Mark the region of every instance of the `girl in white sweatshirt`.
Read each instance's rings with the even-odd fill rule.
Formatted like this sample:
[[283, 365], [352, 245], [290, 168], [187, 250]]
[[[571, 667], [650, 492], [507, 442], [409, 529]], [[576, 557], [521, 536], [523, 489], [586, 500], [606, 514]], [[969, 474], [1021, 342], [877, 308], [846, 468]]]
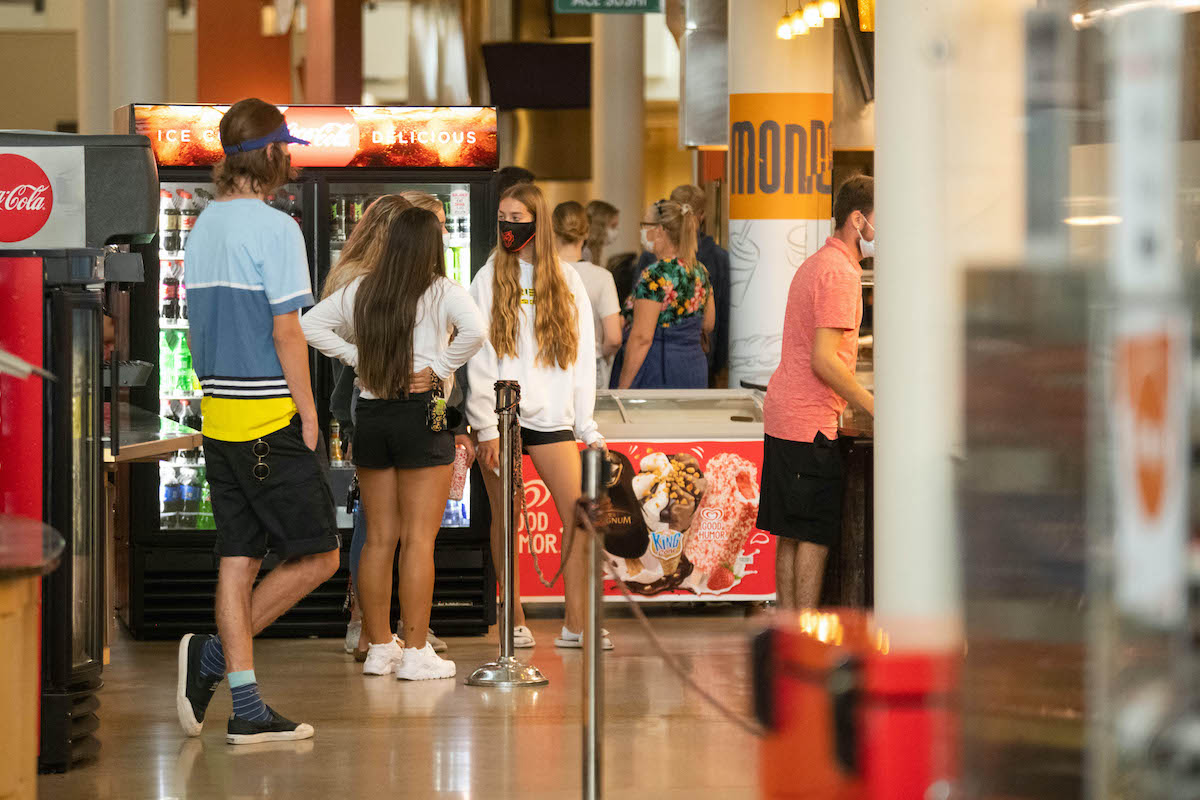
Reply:
[[[312, 347], [356, 369], [361, 390], [352, 449], [366, 514], [367, 534], [358, 571], [358, 587], [370, 646], [362, 672], [369, 675], [395, 674], [400, 679], [418, 680], [454, 677], [456, 665], [437, 656], [427, 639], [434, 575], [434, 545], [449, 492], [455, 451], [454, 435], [447, 426], [435, 431], [427, 414], [433, 394], [410, 392], [414, 379], [427, 372], [446, 382], [481, 347], [486, 330], [476, 305], [463, 288], [444, 277], [441, 225], [433, 212], [411, 207], [401, 212], [388, 229], [386, 247], [377, 267], [331, 294], [304, 316], [301, 324]], [[392, 633], [389, 619], [392, 567], [398, 544], [402, 545], [399, 586], [407, 649], [402, 649]]]
[[[598, 449], [606, 446], [593, 418], [596, 369], [592, 313], [586, 290], [577, 272], [558, 257], [554, 243], [551, 216], [542, 192], [531, 183], [514, 185], [502, 195], [499, 208], [497, 251], [473, 279], [470, 291], [484, 317], [489, 337], [468, 365], [469, 385], [467, 415], [478, 439], [477, 455], [492, 508], [492, 548], [498, 575], [502, 575], [500, 468], [498, 434], [494, 387], [496, 380], [516, 380], [521, 385], [520, 418], [522, 443], [555, 502], [567, 538], [581, 492], [581, 468], [576, 439]], [[585, 558], [577, 537], [571, 552], [561, 554], [567, 561], [564, 577], [566, 620], [557, 644], [562, 647], [580, 647], [584, 615]], [[514, 588], [515, 646], [533, 647], [534, 639], [525, 622], [518, 583]]]

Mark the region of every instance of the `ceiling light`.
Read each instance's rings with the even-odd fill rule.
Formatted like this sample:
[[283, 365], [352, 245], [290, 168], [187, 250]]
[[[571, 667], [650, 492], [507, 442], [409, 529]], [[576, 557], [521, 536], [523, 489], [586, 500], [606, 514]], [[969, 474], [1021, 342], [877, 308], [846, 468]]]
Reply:
[[822, 17], [826, 19], [835, 19], [840, 18], [840, 0], [821, 0], [820, 5], [820, 12]]
[[781, 19], [777, 29], [776, 34], [779, 39], [788, 40], [792, 39], [792, 27], [788, 18], [786, 16]]
[[787, 18], [789, 22], [793, 36], [799, 36], [808, 34], [808, 26], [805, 21], [803, 13], [798, 9], [790, 14]]
[[865, 32], [874, 32], [875, 28], [875, 0], [857, 0], [858, 4], [859, 23], [860, 31]]
[[803, 13], [804, 20], [808, 27], [813, 28], [823, 27], [824, 20], [821, 14], [820, 5], [818, 2], [810, 2], [804, 6]]

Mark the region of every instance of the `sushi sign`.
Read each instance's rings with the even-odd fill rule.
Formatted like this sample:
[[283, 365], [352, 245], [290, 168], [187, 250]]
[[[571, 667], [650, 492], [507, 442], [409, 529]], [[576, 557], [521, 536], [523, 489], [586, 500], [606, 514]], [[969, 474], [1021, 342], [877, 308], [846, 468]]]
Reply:
[[[609, 575], [604, 592], [614, 598], [622, 595], [612, 575], [624, 580], [632, 593], [646, 601], [758, 601], [774, 599], [775, 539], [755, 527], [758, 503], [758, 476], [762, 461], [762, 441], [633, 442], [609, 441], [610, 459], [614, 467], [608, 500], [600, 507], [597, 521], [608, 542]], [[533, 562], [536, 553], [543, 574], [550, 576], [559, 569], [563, 543], [563, 526], [549, 493], [527, 456], [524, 462], [526, 514], [519, 532], [518, 553], [522, 597], [528, 601], [558, 602], [563, 596], [561, 581], [549, 590], [540, 583]]]

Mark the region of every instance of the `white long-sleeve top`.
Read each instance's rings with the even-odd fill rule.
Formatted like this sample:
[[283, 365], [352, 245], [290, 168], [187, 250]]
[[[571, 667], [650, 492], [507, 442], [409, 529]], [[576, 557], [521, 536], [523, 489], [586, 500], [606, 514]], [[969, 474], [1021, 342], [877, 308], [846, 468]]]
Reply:
[[[535, 329], [534, 266], [521, 260], [520, 284], [522, 293], [516, 357], [499, 358], [489, 339], [468, 362], [468, 381], [467, 418], [482, 442], [499, 437], [493, 386], [497, 380], [516, 380], [521, 385], [520, 424], [524, 427], [543, 432], [570, 430], [589, 446], [602, 438], [594, 418], [596, 365], [592, 312], [585, 286], [575, 269], [560, 260], [559, 267], [575, 302], [579, 336], [575, 362], [566, 369], [539, 364]], [[470, 293], [476, 302], [489, 332], [494, 289], [494, 263], [490, 259], [472, 281]]]
[[[485, 342], [487, 329], [478, 307], [466, 289], [446, 278], [440, 278], [419, 298], [413, 336], [413, 371], [417, 372], [429, 366], [443, 381], [449, 381], [457, 369], [467, 362]], [[354, 312], [356, 295], [363, 278], [359, 278], [323, 300], [302, 316], [301, 325], [309, 345], [357, 370], [359, 353], [354, 340]], [[365, 399], [379, 399], [363, 386], [361, 396]], [[458, 331], [451, 343], [450, 335], [454, 329]]]

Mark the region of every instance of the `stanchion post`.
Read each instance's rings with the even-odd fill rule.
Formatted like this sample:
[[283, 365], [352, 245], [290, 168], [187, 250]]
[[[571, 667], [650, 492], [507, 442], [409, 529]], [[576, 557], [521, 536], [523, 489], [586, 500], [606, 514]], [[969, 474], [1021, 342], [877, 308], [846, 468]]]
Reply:
[[[583, 545], [587, 566], [586, 607], [583, 641], [584, 645], [582, 759], [582, 797], [586, 800], [600, 800], [603, 794], [603, 674], [601, 662], [603, 647], [602, 638], [603, 570], [602, 547], [596, 536], [583, 536]], [[589, 448], [582, 455], [583, 497], [590, 508], [601, 499], [606, 490], [606, 462], [603, 452]]]
[[483, 665], [474, 671], [467, 680], [468, 685], [503, 688], [546, 685], [548, 681], [536, 667], [522, 663], [514, 657], [514, 612], [516, 600], [515, 584], [516, 562], [513, 493], [513, 471], [515, 442], [513, 434], [517, 424], [517, 410], [520, 399], [520, 385], [515, 381], [498, 381], [495, 386], [499, 433], [499, 456], [503, 515], [501, 541], [503, 560], [503, 602], [500, 619], [500, 656], [498, 660]]

